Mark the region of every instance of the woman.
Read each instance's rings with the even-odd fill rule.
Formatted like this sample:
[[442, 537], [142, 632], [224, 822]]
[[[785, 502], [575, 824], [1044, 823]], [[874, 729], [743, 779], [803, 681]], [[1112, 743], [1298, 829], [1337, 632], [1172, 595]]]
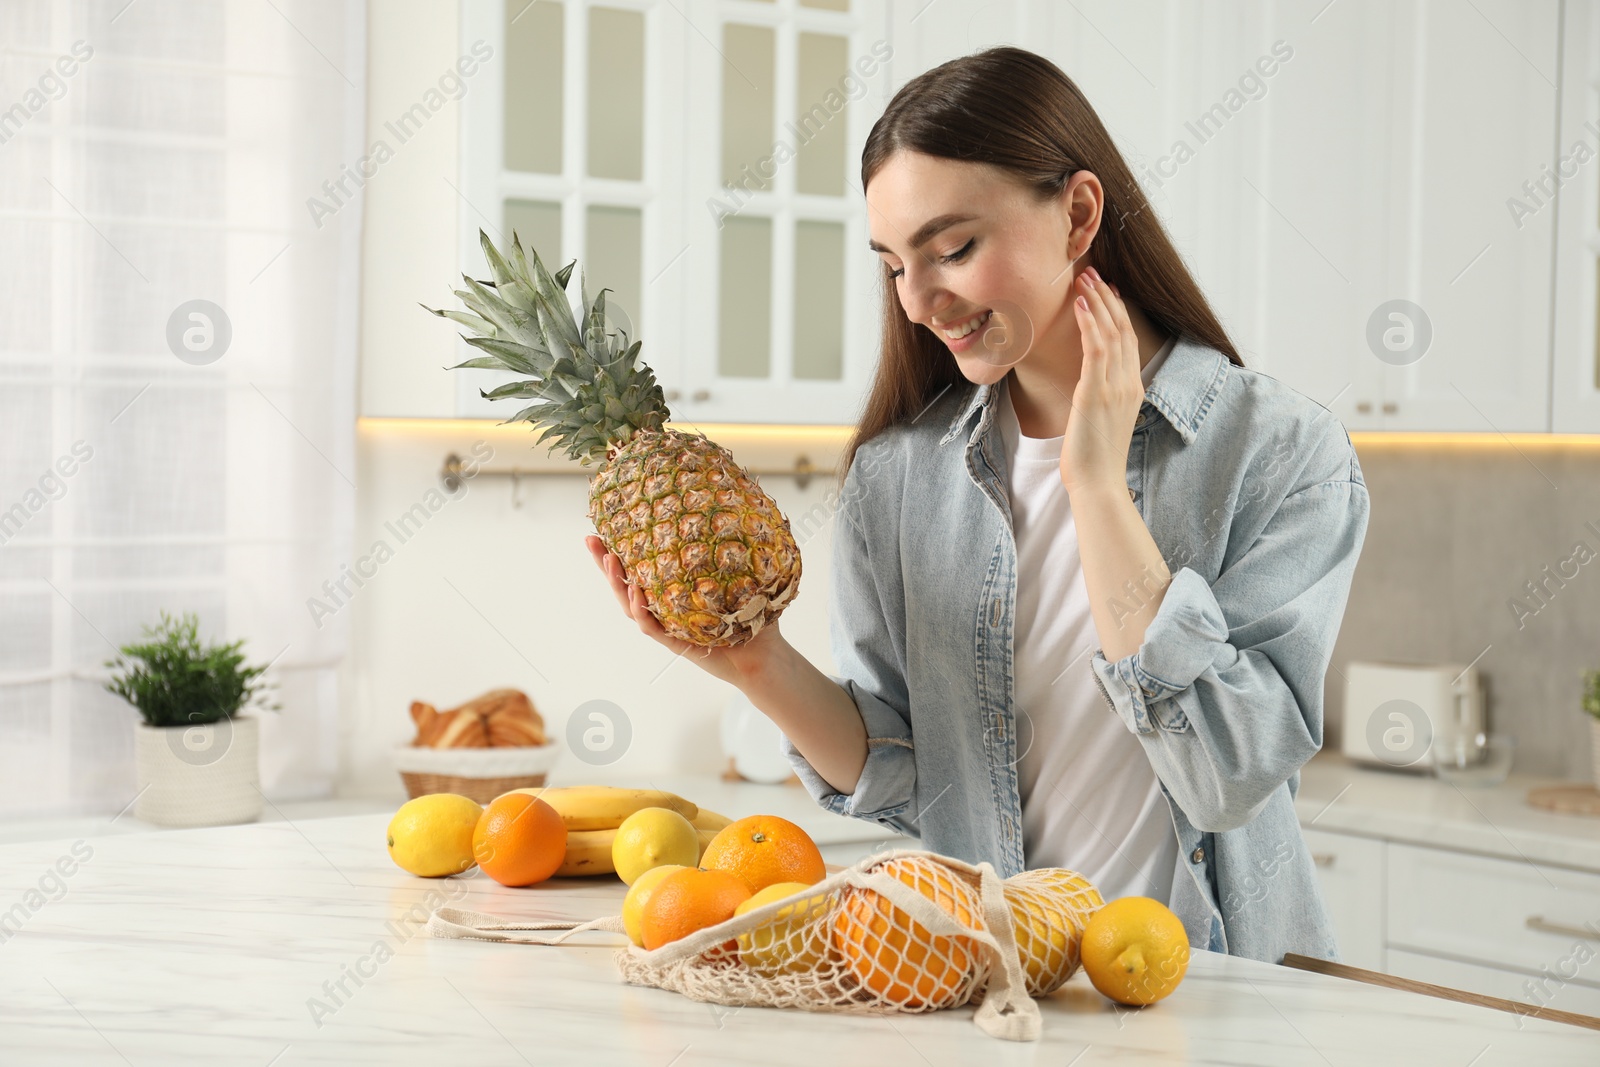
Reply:
[[[1194, 946], [1278, 963], [1286, 951], [1337, 960], [1337, 948], [1293, 807], [1301, 767], [1322, 745], [1322, 684], [1368, 519], [1368, 496], [1348, 434], [1326, 409], [1243, 364], [1091, 107], [1065, 73], [1038, 54], [1003, 46], [947, 62], [904, 85], [873, 128], [863, 152], [862, 181], [884, 284], [883, 353], [862, 420], [847, 449], [836, 521], [830, 611], [837, 676], [824, 675], [770, 627], [744, 646], [688, 657], [740, 689], [780, 727], [797, 774], [822, 807], [920, 836], [923, 847], [1011, 873], [1058, 865], [1083, 872], [1109, 899], [1137, 893], [1170, 904]], [[665, 636], [596, 537], [589, 547], [640, 628], [679, 653], [690, 648]]]

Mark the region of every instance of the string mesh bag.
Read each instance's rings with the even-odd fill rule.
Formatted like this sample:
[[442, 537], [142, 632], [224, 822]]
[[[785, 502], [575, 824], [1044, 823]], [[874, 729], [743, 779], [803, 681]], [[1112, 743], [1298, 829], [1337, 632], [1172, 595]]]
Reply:
[[1082, 875], [1067, 868], [1041, 868], [1022, 872], [1003, 881], [1003, 893], [1010, 907], [1018, 953], [1023, 966], [1028, 995], [1035, 997], [1049, 995], [1071, 978], [1081, 966], [1082, 934], [1091, 915], [1105, 903], [1099, 891]]
[[[987, 862], [976, 865], [925, 850], [897, 849], [874, 854], [802, 890], [647, 951], [631, 944], [616, 955], [620, 978], [629, 983], [676, 991], [692, 999], [730, 1006], [756, 1006], [868, 1014], [920, 1013], [976, 1004], [973, 1021], [989, 1035], [1010, 1040], [1037, 1040], [1041, 1016], [1031, 997], [1056, 989], [1077, 969], [1082, 930], [1100, 895], [1079, 876], [1083, 889], [1063, 891], [1060, 877], [1035, 870], [1004, 882]], [[459, 908], [436, 909], [428, 928], [434, 937], [475, 937], [555, 943], [581, 930], [623, 930], [621, 915], [584, 922], [516, 924]], [[554, 939], [511, 937], [509, 930], [563, 929]], [[1027, 910], [1031, 920], [1013, 931], [1011, 892]], [[1028, 956], [1019, 955], [1019, 936]]]

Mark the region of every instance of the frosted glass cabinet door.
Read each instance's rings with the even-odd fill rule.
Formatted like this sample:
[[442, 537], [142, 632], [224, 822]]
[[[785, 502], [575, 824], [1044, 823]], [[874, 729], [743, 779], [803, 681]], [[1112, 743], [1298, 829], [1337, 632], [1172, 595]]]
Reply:
[[722, 123], [693, 127], [687, 145], [686, 185], [698, 208], [689, 219], [690, 238], [683, 259], [688, 311], [683, 352], [684, 388], [672, 402], [675, 418], [700, 422], [844, 424], [855, 421], [877, 356], [878, 258], [867, 249], [868, 229], [858, 174], [861, 146], [890, 92], [889, 45], [883, 0], [809, 0], [803, 3], [733, 6], [700, 0], [690, 4], [695, 24], [721, 45], [721, 55], [689, 64], [690, 100], [711, 102], [701, 112], [719, 116]]
[[721, 126], [721, 181], [725, 184], [745, 183], [752, 191], [773, 189], [772, 175], [762, 172], [759, 162], [771, 153], [774, 135], [777, 35], [773, 27], [728, 23], [722, 27], [721, 45], [723, 76], [720, 102]]
[[[462, 39], [493, 41], [497, 58], [461, 102], [460, 268], [475, 277], [487, 276], [477, 234], [481, 227], [503, 246], [515, 231], [552, 272], [576, 259], [591, 301], [605, 288], [608, 324], [644, 344], [640, 354], [671, 398], [680, 391], [685, 322], [683, 250], [688, 243], [684, 161], [689, 115], [706, 115], [684, 98], [685, 71], [697, 50], [715, 54], [666, 0], [608, 4], [591, 0], [462, 0]], [[455, 411], [462, 416], [507, 418], [519, 408], [518, 400], [487, 402], [478, 394], [516, 375], [460, 371], [454, 375]], [[458, 347], [461, 360], [476, 353], [463, 342]]]
[[588, 177], [637, 181], [643, 180], [644, 125], [645, 13], [596, 6], [589, 9], [587, 100], [588, 146]]
[[563, 161], [564, 39], [566, 12], [562, 4], [540, 3], [524, 10], [513, 7], [504, 27], [504, 44], [499, 53], [504, 56], [504, 98], [514, 104], [504, 108], [504, 167], [509, 170], [532, 173], [561, 174]]

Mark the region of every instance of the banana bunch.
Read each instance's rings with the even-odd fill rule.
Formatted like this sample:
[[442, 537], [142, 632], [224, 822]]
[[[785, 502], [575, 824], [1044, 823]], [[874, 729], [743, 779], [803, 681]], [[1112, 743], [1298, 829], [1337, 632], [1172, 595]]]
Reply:
[[565, 860], [555, 873], [555, 877], [614, 874], [612, 844], [621, 823], [635, 812], [648, 807], [668, 808], [684, 816], [698, 831], [701, 853], [717, 832], [732, 822], [730, 818], [703, 808], [671, 792], [653, 789], [638, 789], [591, 785], [563, 787], [527, 787], [510, 791], [536, 797], [551, 805], [561, 817], [568, 833]]

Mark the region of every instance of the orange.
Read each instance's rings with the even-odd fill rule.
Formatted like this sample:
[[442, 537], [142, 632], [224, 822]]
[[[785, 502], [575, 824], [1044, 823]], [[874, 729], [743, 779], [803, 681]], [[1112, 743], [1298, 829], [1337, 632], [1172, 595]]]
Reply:
[[1097, 910], [1085, 927], [1081, 952], [1084, 970], [1097, 990], [1114, 1001], [1133, 1007], [1158, 1001], [1176, 989], [1186, 972], [1191, 947], [1181, 920], [1165, 905], [1149, 897], [1130, 896], [1116, 899]]
[[[977, 964], [977, 945], [972, 939], [959, 936], [936, 936], [879, 893], [870, 889], [847, 887], [841, 891], [840, 908], [834, 919], [833, 944], [857, 980], [885, 1001], [907, 1008], [942, 1007], [952, 1005]], [[979, 894], [956, 874], [927, 860], [905, 857], [886, 861], [876, 869], [910, 885], [965, 926], [978, 928], [982, 912]]]
[[[698, 867], [685, 867], [662, 877], [643, 904], [639, 916], [644, 949], [651, 950], [731, 918], [740, 904], [752, 895], [741, 879], [729, 872]], [[731, 938], [721, 946], [729, 954], [737, 952], [737, 941]]]
[[1002, 887], [1012, 918], [1013, 930], [1029, 996], [1046, 996], [1066, 982], [1079, 967], [1082, 931], [1088, 919], [1104, 902], [1098, 890], [1083, 876], [1066, 868], [1041, 868], [1022, 872], [1005, 880]]
[[674, 871], [685, 869], [682, 865], [662, 865], [647, 870], [633, 881], [625, 897], [622, 910], [625, 932], [634, 945], [643, 947], [642, 924], [642, 910], [659, 882]]
[[733, 872], [740, 877], [754, 893], [778, 883], [799, 882], [809, 885], [819, 882], [826, 876], [826, 865], [816, 844], [802, 828], [786, 819], [772, 815], [753, 815], [733, 822], [719, 831], [705, 848], [700, 858], [700, 867]]
[[483, 810], [473, 834], [473, 855], [482, 870], [501, 884], [509, 886], [526, 886], [548, 879], [561, 865], [565, 858], [567, 843], [567, 830], [561, 815], [547, 802], [523, 793], [508, 793], [495, 799]]

